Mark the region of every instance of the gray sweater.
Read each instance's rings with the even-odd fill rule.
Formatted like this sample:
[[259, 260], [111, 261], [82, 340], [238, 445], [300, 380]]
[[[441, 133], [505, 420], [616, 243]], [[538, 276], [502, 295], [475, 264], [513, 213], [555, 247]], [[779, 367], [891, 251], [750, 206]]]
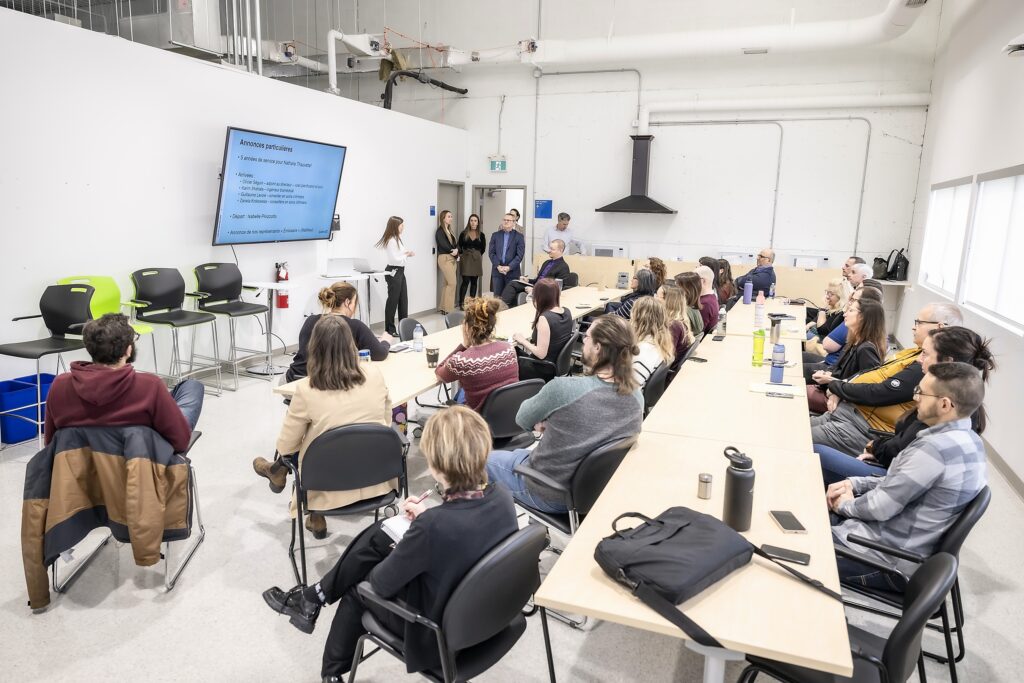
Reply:
[[[530, 456], [526, 464], [558, 482], [567, 485], [583, 458], [595, 449], [614, 440], [640, 433], [643, 416], [643, 397], [638, 389], [630, 395], [618, 394], [614, 385], [593, 376], [580, 377], [559, 377], [548, 383], [537, 395], [523, 403], [518, 411], [516, 421], [523, 429], [531, 429], [539, 422], [547, 423], [542, 438]], [[552, 503], [562, 500], [558, 493], [531, 480], [526, 481], [531, 494]]]

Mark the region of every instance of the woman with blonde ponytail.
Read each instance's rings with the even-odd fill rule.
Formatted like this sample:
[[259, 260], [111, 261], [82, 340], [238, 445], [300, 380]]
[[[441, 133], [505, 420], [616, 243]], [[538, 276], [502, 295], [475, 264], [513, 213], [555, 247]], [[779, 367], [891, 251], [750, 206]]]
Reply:
[[387, 334], [376, 337], [366, 324], [354, 317], [358, 310], [358, 297], [356, 289], [348, 282], [338, 281], [320, 290], [318, 297], [324, 313], [310, 316], [306, 318], [299, 333], [298, 348], [292, 363], [286, 373], [285, 378], [288, 382], [307, 376], [307, 359], [308, 347], [313, 329], [318, 321], [325, 315], [339, 316], [348, 324], [355, 342], [357, 350], [369, 350], [373, 361], [384, 361], [388, 356], [390, 346], [394, 338]]

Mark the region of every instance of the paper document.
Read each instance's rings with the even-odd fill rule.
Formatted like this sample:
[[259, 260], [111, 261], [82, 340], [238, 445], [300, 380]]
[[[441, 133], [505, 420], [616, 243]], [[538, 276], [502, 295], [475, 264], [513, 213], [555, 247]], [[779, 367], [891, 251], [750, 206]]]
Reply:
[[412, 524], [412, 520], [408, 519], [403, 512], [393, 517], [388, 518], [382, 523], [381, 528], [397, 543], [402, 539]]

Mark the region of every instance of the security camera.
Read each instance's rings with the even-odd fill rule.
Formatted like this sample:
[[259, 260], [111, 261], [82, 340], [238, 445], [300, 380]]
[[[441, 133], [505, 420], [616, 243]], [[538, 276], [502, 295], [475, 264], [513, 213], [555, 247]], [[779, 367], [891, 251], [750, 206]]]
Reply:
[[1012, 39], [1003, 49], [1003, 52], [1010, 56], [1024, 56], [1024, 33]]

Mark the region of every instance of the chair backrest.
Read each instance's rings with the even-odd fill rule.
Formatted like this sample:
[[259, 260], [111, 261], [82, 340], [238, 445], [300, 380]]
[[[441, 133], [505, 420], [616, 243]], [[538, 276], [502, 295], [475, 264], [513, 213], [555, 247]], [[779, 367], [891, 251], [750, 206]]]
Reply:
[[72, 326], [84, 323], [92, 319], [90, 305], [94, 290], [93, 286], [80, 284], [69, 285], [49, 285], [44, 291], [39, 302], [39, 309], [46, 327], [54, 337], [62, 337], [66, 334], [82, 335], [82, 328]]
[[399, 339], [404, 342], [411, 341], [413, 340], [414, 331], [416, 326], [419, 322], [412, 318], [404, 318], [399, 321], [398, 325]]
[[517, 305], [522, 305], [526, 303], [528, 294], [524, 291], [519, 293], [516, 300]]
[[991, 500], [991, 489], [985, 485], [975, 497], [961, 512], [957, 519], [941, 538], [935, 552], [946, 552], [959, 559], [959, 552], [969, 533], [987, 510]]
[[563, 289], [566, 289], [579, 286], [579, 274], [571, 272], [563, 279]]
[[531, 596], [540, 587], [539, 558], [547, 543], [547, 531], [542, 525], [529, 525], [506, 538], [481, 558], [466, 575], [447, 601], [441, 623], [442, 630], [450, 651], [457, 652], [487, 640], [503, 630], [518, 617]]
[[198, 291], [211, 295], [199, 301], [198, 308], [202, 310], [206, 306], [214, 303], [228, 301], [235, 301], [239, 299], [242, 291], [242, 274], [235, 263], [206, 263], [198, 266], [194, 269]]
[[955, 581], [958, 563], [955, 557], [947, 553], [937, 553], [924, 562], [915, 572], [911, 578], [904, 595], [902, 616], [890, 634], [882, 654], [882, 661], [888, 671], [889, 681], [902, 683], [909, 679], [916, 667], [921, 648], [922, 633], [929, 619], [945, 600]]
[[588, 454], [579, 464], [570, 484], [573, 507], [580, 516], [587, 514], [625, 456], [637, 440], [637, 436], [633, 435], [603, 445]]
[[465, 312], [460, 310], [458, 311], [454, 311], [448, 312], [445, 316], [445, 324], [448, 329], [461, 325], [465, 318]]
[[544, 386], [544, 381], [540, 379], [529, 379], [510, 384], [494, 390], [487, 396], [480, 410], [481, 415], [489, 425], [494, 439], [505, 439], [521, 434], [525, 430], [516, 423], [515, 419], [522, 402], [536, 395]]
[[656, 405], [665, 391], [667, 383], [668, 373], [670, 369], [670, 364], [663, 362], [653, 371], [643, 388], [643, 394], [645, 411], [648, 411]]
[[145, 315], [159, 310], [174, 309], [180, 309], [184, 300], [185, 290], [185, 282], [179, 271], [172, 268], [153, 268], [135, 271], [130, 275], [135, 291], [135, 299], [149, 302], [148, 306], [139, 307], [136, 311], [136, 317], [144, 319]]
[[699, 336], [695, 336], [693, 341], [685, 353], [681, 362], [680, 361], [680, 365], [688, 360], [694, 355], [698, 348], [700, 343], [703, 338], [703, 333], [700, 333]]
[[114, 278], [109, 276], [70, 276], [57, 280], [58, 284], [83, 284], [93, 286], [94, 292], [90, 304], [90, 308], [93, 319], [97, 319], [108, 313], [121, 313], [121, 297], [120, 290]]
[[315, 438], [304, 454], [301, 467], [301, 482], [303, 491], [344, 491], [372, 486], [404, 476], [404, 451], [401, 439], [393, 429], [385, 425], [361, 423], [336, 427]]
[[556, 365], [556, 376], [564, 376], [569, 374], [572, 364], [572, 353], [580, 335], [578, 328], [573, 333], [556, 358], [555, 367]]

